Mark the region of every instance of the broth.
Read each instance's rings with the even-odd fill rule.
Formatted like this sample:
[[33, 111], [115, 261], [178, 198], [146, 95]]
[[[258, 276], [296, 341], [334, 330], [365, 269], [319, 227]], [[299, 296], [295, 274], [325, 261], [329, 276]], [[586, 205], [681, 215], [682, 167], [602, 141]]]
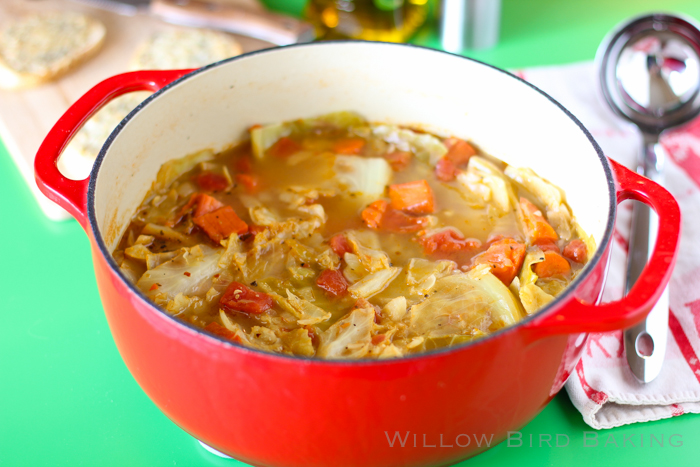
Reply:
[[529, 170], [512, 167], [480, 151], [474, 143], [390, 125], [372, 124], [350, 111], [315, 118], [250, 128], [250, 139], [217, 154], [208, 150], [166, 163], [113, 254], [124, 275], [167, 312], [232, 342], [272, 352], [319, 358], [391, 358], [469, 341], [513, 324], [548, 303], [578, 275], [596, 246], [575, 222], [561, 190]]

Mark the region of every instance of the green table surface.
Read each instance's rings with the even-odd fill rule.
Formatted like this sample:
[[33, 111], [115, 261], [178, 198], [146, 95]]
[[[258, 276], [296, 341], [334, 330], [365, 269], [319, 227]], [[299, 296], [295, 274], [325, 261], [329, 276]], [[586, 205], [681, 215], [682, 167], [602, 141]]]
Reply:
[[[228, 466], [244, 465], [236, 461], [220, 459], [204, 451], [196, 441], [168, 420], [142, 392], [121, 360], [108, 329], [95, 284], [87, 238], [76, 221], [53, 222], [44, 217], [4, 147], [0, 143], [0, 245], [0, 324], [0, 466], [86, 465], [105, 466], [144, 466], [179, 465]], [[484, 465], [566, 465], [655, 465], [700, 466], [700, 416], [688, 415], [650, 423], [632, 425], [598, 432], [598, 446], [584, 447], [584, 436], [591, 431], [563, 391], [522, 431], [524, 442], [522, 447], [510, 447], [505, 443], [459, 465], [474, 467]], [[599, 43], [608, 30], [627, 17], [650, 11], [676, 11], [700, 18], [700, 0], [503, 0], [501, 39], [495, 48], [469, 55], [505, 69], [591, 60]], [[265, 0], [272, 9], [301, 15], [303, 0]], [[436, 27], [428, 24], [415, 36], [414, 43], [437, 47]], [[568, 447], [538, 447], [539, 435], [568, 435]], [[636, 440], [645, 437], [644, 447], [623, 446], [624, 436]], [[649, 435], [665, 438], [664, 446], [648, 447]], [[669, 446], [668, 438], [675, 433], [682, 446]]]

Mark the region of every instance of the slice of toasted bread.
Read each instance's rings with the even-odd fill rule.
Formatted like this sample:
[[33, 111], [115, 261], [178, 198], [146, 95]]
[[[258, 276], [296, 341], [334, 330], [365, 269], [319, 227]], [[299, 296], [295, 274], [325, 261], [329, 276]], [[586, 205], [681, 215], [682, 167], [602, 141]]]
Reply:
[[241, 46], [232, 36], [219, 32], [201, 29], [165, 29], [154, 34], [138, 48], [131, 61], [130, 66], [131, 70], [158, 69], [175, 69], [198, 68], [217, 61], [240, 54], [242, 50]]
[[71, 12], [52, 12], [31, 14], [5, 24], [0, 31], [0, 87], [7, 89], [25, 88], [35, 86], [52, 80], [64, 74], [97, 52], [104, 41], [106, 32], [105, 27], [101, 22], [82, 14]]

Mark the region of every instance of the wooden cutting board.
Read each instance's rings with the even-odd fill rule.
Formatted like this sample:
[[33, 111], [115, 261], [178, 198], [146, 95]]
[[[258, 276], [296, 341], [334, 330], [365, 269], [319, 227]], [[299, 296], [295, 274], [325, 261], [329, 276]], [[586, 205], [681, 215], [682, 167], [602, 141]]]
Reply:
[[[62, 220], [71, 218], [64, 210], [46, 198], [37, 188], [33, 168], [34, 157], [44, 137], [67, 108], [94, 85], [110, 76], [128, 71], [128, 64], [137, 46], [157, 31], [176, 27], [144, 15], [130, 17], [122, 16], [66, 0], [0, 0], [0, 24], [25, 14], [36, 11], [67, 10], [83, 12], [103, 22], [107, 29], [106, 39], [100, 51], [92, 58], [54, 82], [31, 89], [16, 91], [0, 90], [0, 137], [24, 178], [30, 187], [43, 211], [51, 220]], [[235, 36], [245, 52], [270, 47], [269, 43], [249, 38]]]

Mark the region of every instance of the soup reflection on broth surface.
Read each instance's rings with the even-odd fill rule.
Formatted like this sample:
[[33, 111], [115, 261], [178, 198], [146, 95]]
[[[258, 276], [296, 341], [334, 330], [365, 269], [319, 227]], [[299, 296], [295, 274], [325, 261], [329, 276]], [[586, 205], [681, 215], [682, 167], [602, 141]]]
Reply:
[[250, 127], [248, 140], [219, 153], [207, 150], [165, 163], [113, 255], [123, 274], [152, 301], [173, 316], [237, 344], [275, 353], [333, 359], [397, 357], [471, 341], [513, 324], [550, 302], [579, 274], [596, 246], [577, 224], [561, 190], [527, 168], [515, 168], [481, 152], [473, 142], [394, 125], [368, 122], [355, 112], [339, 112], [315, 118]]

